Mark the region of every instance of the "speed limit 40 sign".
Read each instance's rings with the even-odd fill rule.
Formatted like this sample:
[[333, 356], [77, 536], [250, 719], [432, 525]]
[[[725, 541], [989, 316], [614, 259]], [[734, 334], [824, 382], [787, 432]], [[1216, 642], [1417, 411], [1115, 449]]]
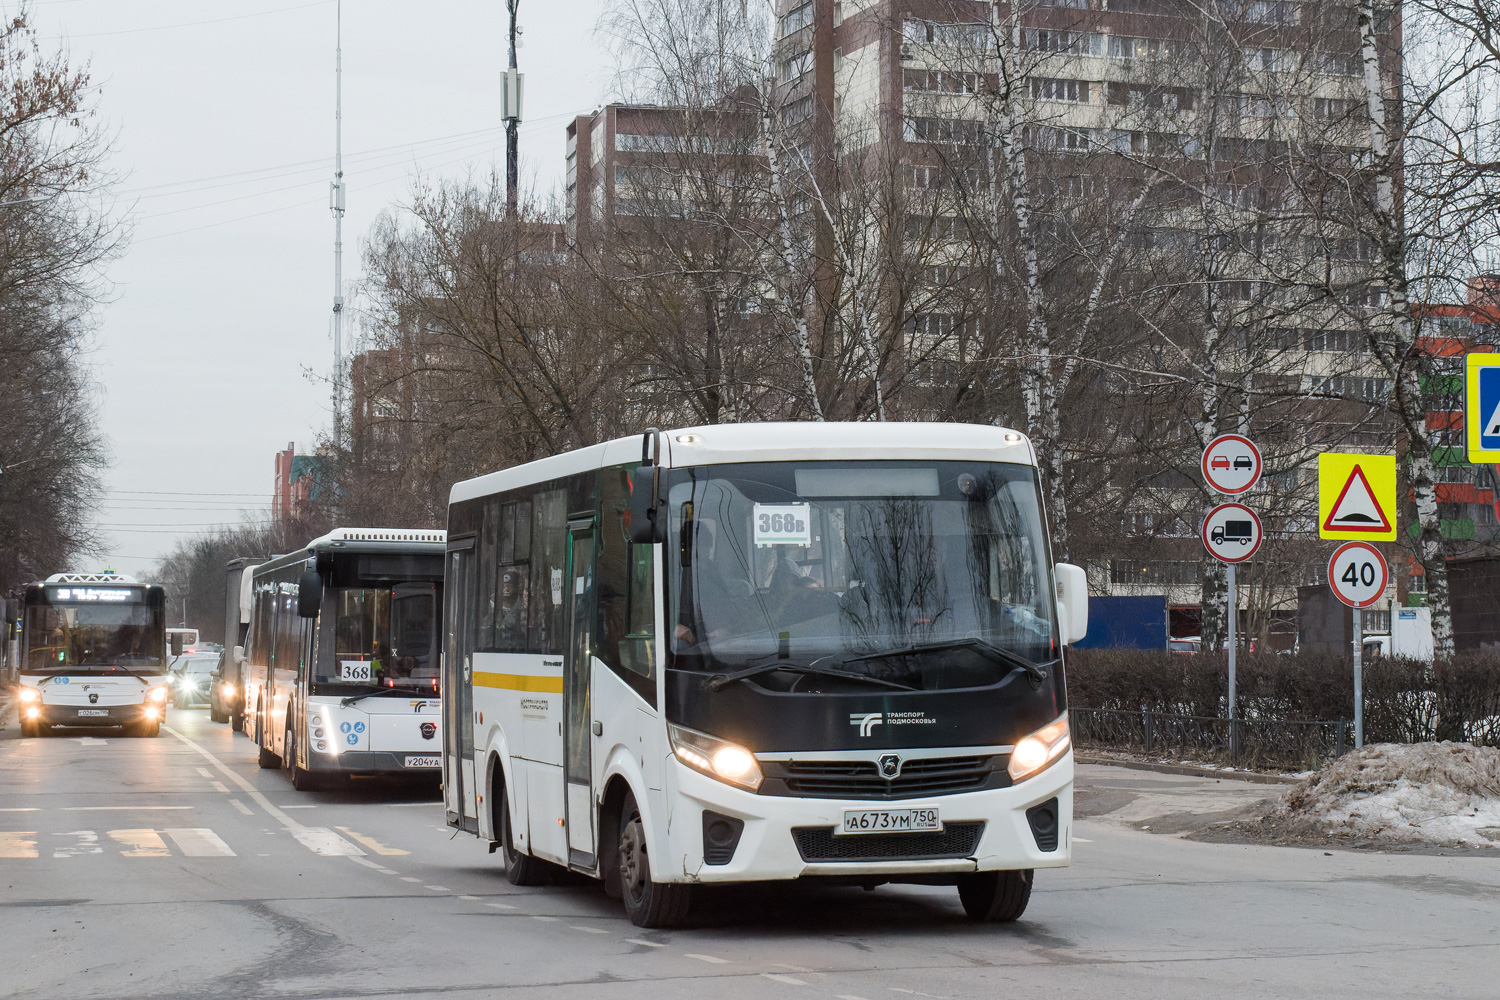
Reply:
[[1328, 566], [1328, 581], [1333, 593], [1339, 600], [1352, 608], [1364, 608], [1373, 604], [1383, 596], [1389, 581], [1388, 565], [1379, 550], [1368, 542], [1354, 541], [1342, 545], [1333, 553]]

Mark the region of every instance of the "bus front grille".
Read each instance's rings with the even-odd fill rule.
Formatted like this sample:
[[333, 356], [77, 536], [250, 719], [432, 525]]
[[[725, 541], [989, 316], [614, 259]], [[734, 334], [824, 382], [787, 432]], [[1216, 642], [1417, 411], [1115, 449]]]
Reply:
[[896, 799], [959, 793], [1006, 786], [1010, 783], [1006, 768], [1009, 758], [1005, 755], [944, 758], [920, 758], [903, 761], [898, 777], [891, 779], [882, 777], [874, 761], [762, 761], [765, 779], [759, 793], [769, 795], [824, 798]]
[[836, 835], [834, 827], [799, 827], [792, 830], [801, 857], [806, 862], [861, 862], [935, 860], [971, 857], [975, 853], [985, 826], [983, 822], [949, 823], [941, 832], [843, 835]]

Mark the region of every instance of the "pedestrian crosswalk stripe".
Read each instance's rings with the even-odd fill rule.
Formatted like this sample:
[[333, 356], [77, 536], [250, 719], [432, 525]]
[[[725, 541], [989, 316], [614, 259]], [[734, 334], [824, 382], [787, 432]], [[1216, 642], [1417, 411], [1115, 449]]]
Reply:
[[10, 859], [33, 858], [38, 857], [36, 832], [0, 831], [0, 859]]
[[319, 856], [362, 856], [366, 853], [328, 828], [308, 827], [298, 824], [289, 828], [289, 832], [302, 844]]
[[127, 848], [120, 853], [126, 857], [167, 857], [171, 855], [166, 844], [154, 829], [123, 829], [107, 831], [109, 837]]
[[216, 857], [235, 856], [235, 852], [216, 834], [209, 828], [168, 828], [165, 832], [177, 845], [184, 855], [191, 857]]

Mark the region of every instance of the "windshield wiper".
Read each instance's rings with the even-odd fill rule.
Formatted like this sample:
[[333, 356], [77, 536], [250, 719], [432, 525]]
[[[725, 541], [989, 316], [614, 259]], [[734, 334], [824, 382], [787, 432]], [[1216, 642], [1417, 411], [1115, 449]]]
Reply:
[[780, 670], [812, 676], [824, 676], [848, 679], [900, 690], [918, 690], [912, 686], [859, 673], [809, 665], [790, 664], [781, 660], [748, 668], [734, 672], [717, 674], [708, 681], [709, 688], [716, 691], [738, 680]]
[[918, 643], [843, 659], [843, 663], [848, 663], [964, 648], [973, 648], [996, 660], [1009, 664], [1026, 672], [1038, 683], [1046, 680], [1048, 676], [1046, 667], [1057, 661], [1050, 661], [1046, 664], [1039, 664], [985, 640], [974, 636], [946, 641]]
[[425, 695], [429, 693], [413, 686], [392, 686], [341, 699], [340, 707], [347, 707], [366, 698], [378, 696], [389, 693], [400, 693], [420, 695]]

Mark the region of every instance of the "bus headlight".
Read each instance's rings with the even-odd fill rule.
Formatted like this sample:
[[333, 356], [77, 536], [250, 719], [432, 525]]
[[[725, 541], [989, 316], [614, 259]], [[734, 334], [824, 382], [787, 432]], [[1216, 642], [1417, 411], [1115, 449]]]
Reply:
[[19, 696], [22, 703], [31, 704], [40, 700], [40, 693], [37, 688], [29, 687], [21, 687]]
[[229, 682], [222, 682], [221, 687], [222, 697], [231, 698], [235, 695], [235, 686]]
[[1055, 721], [1018, 741], [1010, 757], [1008, 771], [1013, 781], [1018, 782], [1046, 768], [1066, 751], [1070, 745], [1070, 737], [1067, 716], [1065, 715]]
[[158, 686], [150, 689], [147, 696], [152, 701], [159, 702], [163, 702], [167, 699], [168, 690], [167, 686]]
[[675, 756], [687, 765], [719, 780], [756, 792], [764, 779], [758, 762], [750, 751], [733, 743], [677, 726], [669, 725], [668, 732]]

